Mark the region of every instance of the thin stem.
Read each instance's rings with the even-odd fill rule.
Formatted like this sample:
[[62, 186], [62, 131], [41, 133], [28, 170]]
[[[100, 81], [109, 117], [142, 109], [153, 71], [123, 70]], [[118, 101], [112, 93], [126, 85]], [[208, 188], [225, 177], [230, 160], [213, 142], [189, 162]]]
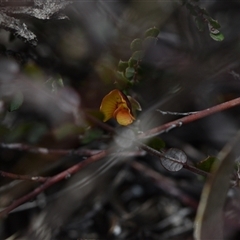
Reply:
[[3, 171], [0, 170], [0, 176], [18, 180], [27, 180], [37, 182], [41, 182], [43, 183], [47, 181], [48, 179], [48, 177], [35, 176], [31, 176], [23, 175], [15, 174]]
[[114, 133], [115, 131], [115, 129], [107, 124], [106, 124], [98, 119], [92, 116], [85, 111], [85, 116], [87, 119], [88, 120], [93, 123], [95, 124], [104, 130], [108, 131], [109, 132]]
[[194, 114], [175, 120], [149, 130], [143, 133], [141, 133], [138, 137], [139, 139], [148, 138], [158, 135], [164, 132], [167, 132], [177, 127], [181, 127], [183, 125], [200, 119], [218, 112], [240, 105], [240, 98], [236, 98], [236, 99], [231, 100], [204, 110], [199, 111]]
[[163, 111], [159, 109], [155, 110], [158, 112], [159, 112], [163, 115], [170, 115], [183, 116], [187, 116], [192, 115], [197, 113], [197, 111], [193, 112], [183, 112], [185, 113], [179, 112], [175, 112], [167, 111]]
[[[162, 153], [142, 143], [138, 142], [138, 143], [142, 149], [146, 151], [150, 154], [155, 156], [159, 158], [164, 157], [165, 157], [164, 153]], [[200, 169], [196, 168], [193, 166], [186, 164], [188, 163], [183, 163], [179, 162], [179, 164], [182, 164], [183, 168], [184, 168], [191, 171], [192, 172], [196, 174], [201, 175], [205, 177], [207, 177], [209, 174], [206, 172]]]
[[203, 177], [207, 177], [211, 174], [209, 173], [208, 173], [191, 165], [185, 164], [183, 164], [183, 168], [190, 170], [190, 171], [196, 173], [194, 174], [202, 175]]
[[100, 152], [102, 150], [98, 150], [80, 149], [52, 149], [40, 147], [33, 147], [29, 145], [20, 143], [12, 143], [8, 144], [4, 143], [0, 143], [0, 148], [10, 149], [14, 150], [25, 151], [33, 153], [44, 154], [48, 154], [67, 155], [80, 155], [91, 156]]

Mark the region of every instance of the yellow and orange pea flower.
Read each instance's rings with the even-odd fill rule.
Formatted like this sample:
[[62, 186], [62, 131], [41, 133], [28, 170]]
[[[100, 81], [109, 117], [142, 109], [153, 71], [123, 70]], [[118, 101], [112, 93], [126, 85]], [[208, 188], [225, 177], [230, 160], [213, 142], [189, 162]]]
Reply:
[[127, 97], [124, 93], [119, 90], [115, 89], [105, 96], [102, 101], [100, 108], [100, 110], [104, 115], [104, 122], [112, 118], [115, 118], [117, 122], [121, 125], [126, 126], [132, 123], [135, 119], [133, 115], [132, 110], [131, 104]]

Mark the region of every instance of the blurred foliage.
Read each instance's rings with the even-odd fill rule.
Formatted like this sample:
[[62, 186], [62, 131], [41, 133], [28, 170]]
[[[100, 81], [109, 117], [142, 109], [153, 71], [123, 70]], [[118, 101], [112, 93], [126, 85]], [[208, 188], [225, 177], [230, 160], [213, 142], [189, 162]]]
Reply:
[[[156, 27], [152, 27], [145, 31], [143, 39], [137, 38], [132, 41], [130, 45], [130, 48], [132, 52], [132, 54], [128, 61], [124, 61], [120, 60], [118, 64], [118, 70], [120, 73], [121, 79], [117, 80], [116, 81], [117, 86], [121, 88], [124, 87], [126, 88], [130, 87], [138, 82], [141, 75], [141, 63], [147, 49], [153, 45], [157, 43], [157, 37], [159, 33], [159, 31]], [[122, 80], [129, 84], [123, 85], [121, 84]]]
[[[207, 173], [212, 172], [212, 166], [217, 160], [218, 153], [239, 129], [240, 108], [236, 107], [177, 128], [171, 129], [147, 141], [145, 145], [162, 154], [163, 167], [159, 159], [144, 152], [134, 141], [138, 134], [178, 118], [178, 116], [160, 114], [157, 109], [174, 112], [188, 112], [199, 111], [240, 96], [239, 76], [240, 72], [239, 25], [240, 4], [236, 1], [204, 1], [198, 0], [164, 1], [83, 1], [37, 0], [16, 2], [8, 0], [0, 2], [0, 148], [0, 170], [31, 176], [53, 176], [86, 159], [92, 154], [110, 148], [111, 152], [107, 157], [84, 168], [73, 176], [66, 176], [65, 180], [57, 183], [9, 214], [0, 224], [0, 239], [50, 240], [97, 239], [193, 239], [193, 225], [205, 180], [192, 172], [182, 168], [184, 164], [191, 164]], [[103, 123], [104, 116], [99, 110], [102, 99], [113, 89], [120, 89], [128, 99], [136, 119], [130, 126], [123, 127], [113, 120]], [[223, 229], [226, 239], [239, 239], [240, 220], [238, 172], [236, 168], [230, 178], [235, 185], [226, 198]], [[40, 183], [0, 178], [0, 209], [5, 207], [36, 188]], [[214, 215], [214, 204], [219, 200], [216, 194], [210, 204]], [[46, 154], [46, 149], [60, 150], [60, 153]], [[221, 185], [215, 184], [214, 192], [221, 192]], [[224, 180], [219, 173], [218, 181], [228, 181], [226, 174]], [[29, 147], [17, 149], [22, 143]], [[40, 151], [29, 152], [32, 147]], [[77, 151], [65, 152], [72, 149]]]
[[205, 159], [197, 163], [197, 166], [198, 168], [203, 170], [207, 172], [210, 172], [213, 165], [216, 161], [220, 161], [215, 157], [210, 157], [210, 156]]
[[205, 8], [202, 8], [192, 2], [198, 2], [198, 0], [197, 1], [187, 0], [182, 0], [183, 5], [188, 9], [191, 15], [195, 17], [195, 21], [197, 28], [198, 26], [199, 31], [203, 31], [205, 26], [206, 25], [207, 25], [209, 30], [209, 34], [212, 39], [216, 41], [220, 41], [224, 40], [224, 36], [219, 30], [221, 27], [217, 20], [214, 19], [210, 17], [209, 13], [207, 12]]
[[155, 138], [151, 138], [147, 143], [148, 146], [154, 149], [159, 151], [163, 149], [165, 146], [165, 142], [161, 139], [157, 137], [153, 137]]

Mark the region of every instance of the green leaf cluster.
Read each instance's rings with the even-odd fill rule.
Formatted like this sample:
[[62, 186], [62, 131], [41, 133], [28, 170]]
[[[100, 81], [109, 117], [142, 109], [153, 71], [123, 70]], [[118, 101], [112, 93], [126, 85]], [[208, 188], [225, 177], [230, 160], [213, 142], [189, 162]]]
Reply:
[[159, 35], [159, 31], [160, 30], [155, 27], [151, 28], [150, 28], [145, 31], [143, 39], [139, 38], [134, 39], [130, 44], [130, 48], [132, 52], [132, 54], [128, 60], [124, 61], [120, 60], [118, 64], [118, 70], [119, 78], [117, 81], [118, 85], [120, 85], [120, 89], [123, 85], [123, 82], [126, 86], [126, 84], [130, 84], [131, 85], [139, 81], [138, 76], [140, 75], [141, 71], [141, 62], [143, 58], [145, 50], [150, 46], [153, 44], [156, 44], [158, 33]]
[[29, 143], [36, 143], [40, 141], [40, 140], [48, 130], [47, 126], [46, 126], [42, 123], [35, 121], [31, 122], [27, 122], [21, 123], [15, 125], [11, 128], [8, 128], [2, 125], [0, 125], [0, 134], [2, 141], [7, 142], [18, 142], [25, 141]]
[[218, 22], [218, 21], [212, 18], [206, 10], [207, 9], [202, 8], [197, 5], [192, 3], [192, 1], [186, 0], [182, 0], [182, 5], [186, 7], [191, 15], [194, 17], [195, 23], [199, 31], [204, 31], [205, 27], [208, 26], [209, 34], [212, 39], [216, 41], [222, 41], [224, 40], [224, 36], [220, 31], [221, 26]]

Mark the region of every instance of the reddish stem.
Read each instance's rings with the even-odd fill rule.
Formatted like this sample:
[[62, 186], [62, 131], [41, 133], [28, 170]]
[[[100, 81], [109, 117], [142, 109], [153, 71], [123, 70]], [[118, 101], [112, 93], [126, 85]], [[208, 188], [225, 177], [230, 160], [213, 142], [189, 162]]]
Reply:
[[[159, 158], [164, 157], [166, 156], [162, 153], [144, 144], [139, 142], [140, 147], [144, 150], [150, 154]], [[204, 171], [193, 166], [186, 164], [188, 163], [183, 163], [179, 162], [179, 164], [182, 164], [183, 168], [190, 170], [190, 171], [195, 173], [196, 174], [204, 176], [202, 177], [207, 177], [208, 175], [208, 173]]]
[[139, 135], [139, 139], [148, 138], [155, 136], [173, 129], [173, 128], [180, 127], [184, 124], [186, 124], [200, 119], [218, 112], [240, 105], [240, 98], [236, 98], [236, 99], [231, 100], [204, 110], [199, 111], [194, 114], [178, 119], [167, 123], [157, 127], [149, 130]]
[[15, 174], [3, 171], [0, 170], [0, 176], [5, 177], [6, 177], [19, 180], [28, 180], [36, 182], [47, 182], [45, 181], [49, 178], [47, 177], [35, 176], [31, 176], [23, 175]]
[[4, 217], [5, 216], [11, 211], [20, 205], [30, 200], [35, 197], [49, 187], [58, 182], [67, 178], [73, 174], [77, 172], [84, 167], [88, 165], [101, 159], [107, 155], [108, 151], [104, 150], [99, 153], [90, 157], [84, 161], [81, 162], [56, 175], [52, 177], [48, 178], [48, 180], [40, 186], [31, 192], [27, 194], [15, 201], [10, 205], [0, 212], [0, 217]]
[[20, 143], [12, 143], [8, 144], [4, 143], [0, 143], [0, 148], [11, 149], [15, 150], [31, 152], [31, 153], [46, 154], [69, 155], [78, 155], [91, 156], [100, 152], [102, 150], [98, 150], [80, 149], [52, 149], [40, 147], [33, 147], [29, 145]]

